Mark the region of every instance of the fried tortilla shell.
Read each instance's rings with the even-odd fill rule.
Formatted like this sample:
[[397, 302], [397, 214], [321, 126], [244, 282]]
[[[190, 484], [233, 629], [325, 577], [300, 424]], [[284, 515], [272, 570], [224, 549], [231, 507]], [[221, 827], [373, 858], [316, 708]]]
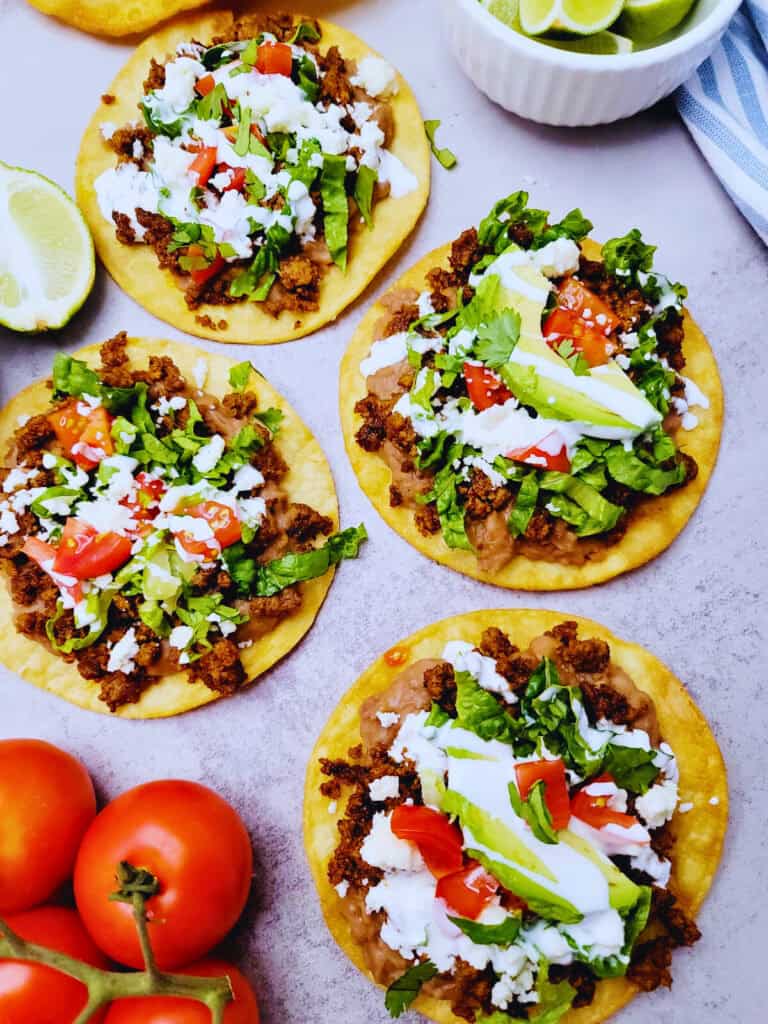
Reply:
[[[440, 533], [425, 537], [415, 526], [412, 511], [405, 506], [392, 507], [389, 502], [390, 470], [378, 454], [365, 451], [356, 443], [355, 434], [363, 420], [354, 411], [355, 404], [367, 394], [366, 382], [359, 369], [375, 338], [375, 325], [388, 311], [379, 299], [362, 319], [342, 360], [340, 375], [340, 411], [346, 450], [361, 487], [386, 522], [411, 545], [430, 558], [468, 576], [509, 589], [532, 590], [568, 590], [594, 585], [643, 565], [665, 550], [683, 529], [700, 500], [716, 463], [723, 421], [723, 393], [715, 358], [705, 337], [686, 310], [685, 314], [683, 351], [686, 359], [685, 373], [706, 393], [710, 404], [707, 410], [697, 408], [698, 426], [691, 431], [680, 431], [676, 439], [681, 450], [694, 458], [698, 465], [698, 476], [674, 492], [655, 498], [646, 497], [632, 513], [625, 535], [602, 554], [580, 565], [533, 560], [517, 554], [500, 572], [492, 573], [480, 569], [474, 552], [447, 547]], [[392, 286], [392, 292], [409, 287], [421, 292], [426, 287], [426, 274], [436, 265], [448, 269], [449, 245], [435, 250], [418, 262]], [[582, 245], [586, 256], [598, 259], [601, 247], [589, 240]]]
[[[145, 244], [125, 245], [116, 239], [114, 225], [102, 218], [93, 184], [100, 174], [115, 164], [115, 155], [103, 138], [99, 126], [106, 121], [119, 125], [136, 120], [138, 103], [151, 58], [164, 62], [180, 42], [195, 39], [205, 43], [215, 37], [232, 38], [234, 17], [230, 10], [179, 17], [140, 44], [106, 92], [117, 98], [113, 104], [100, 104], [83, 137], [76, 168], [76, 196], [91, 230], [99, 256], [118, 285], [148, 311], [183, 331], [217, 341], [248, 344], [266, 344], [298, 339], [334, 320], [367, 286], [409, 235], [428, 201], [430, 174], [430, 155], [417, 102], [405, 80], [398, 74], [398, 93], [390, 99], [395, 127], [391, 149], [418, 178], [418, 188], [401, 198], [388, 197], [375, 204], [372, 230], [363, 227], [350, 233], [347, 273], [332, 265], [320, 284], [319, 310], [308, 312], [282, 311], [277, 318], [265, 312], [260, 304], [248, 301], [230, 305], [202, 305], [196, 310], [189, 309], [171, 271], [159, 268], [154, 250]], [[320, 46], [323, 52], [336, 44], [344, 57], [355, 60], [378, 55], [355, 35], [331, 23], [320, 21], [322, 32]], [[213, 320], [225, 319], [228, 327], [217, 330], [198, 322], [208, 314]], [[239, 10], [256, 10], [259, 6], [251, 2]]]
[[205, 5], [210, 0], [27, 0], [31, 5], [42, 12], [81, 30], [95, 35], [119, 37], [145, 32], [178, 13]]
[[[681, 682], [658, 659], [638, 645], [620, 639], [596, 622], [570, 616], [578, 622], [581, 638], [596, 637], [609, 643], [612, 657], [655, 702], [661, 733], [677, 754], [680, 776], [680, 802], [693, 804], [687, 814], [676, 813], [669, 826], [675, 838], [670, 886], [686, 913], [695, 916], [708, 892], [719, 862], [728, 818], [728, 796], [726, 770], [718, 744], [706, 721]], [[494, 625], [507, 633], [520, 648], [567, 618], [560, 612], [518, 609], [474, 612], [442, 620], [415, 633], [397, 645], [398, 653], [405, 651], [406, 659], [393, 668], [382, 656], [365, 671], [343, 697], [326, 724], [311, 756], [306, 779], [304, 811], [304, 835], [306, 852], [327, 925], [335, 941], [358, 968], [370, 978], [360, 947], [353, 939], [341, 909], [341, 899], [327, 878], [327, 864], [339, 840], [337, 821], [344, 812], [329, 814], [329, 802], [318, 789], [326, 777], [320, 771], [319, 758], [344, 759], [349, 748], [359, 742], [359, 716], [362, 703], [370, 696], [385, 691], [406, 667], [423, 658], [440, 658], [446, 642], [459, 639], [479, 643], [483, 630]], [[560, 1024], [600, 1024], [632, 999], [639, 989], [623, 977], [598, 981], [595, 998], [589, 1006], [568, 1012]], [[413, 1007], [438, 1024], [461, 1024], [446, 1001], [420, 995]]]
[[[69, 663], [37, 642], [18, 633], [13, 624], [13, 608], [8, 586], [0, 581], [0, 662], [32, 683], [86, 709], [130, 719], [169, 717], [214, 701], [221, 696], [200, 682], [190, 683], [184, 671], [160, 678], [146, 689], [137, 703], [125, 705], [112, 714], [98, 697], [98, 685], [81, 677], [74, 663]], [[319, 443], [289, 404], [258, 372], [253, 372], [247, 390], [257, 394], [260, 408], [279, 407], [284, 414], [277, 445], [290, 469], [282, 484], [293, 502], [304, 502], [333, 521], [334, 529], [338, 528], [338, 503], [330, 469]], [[277, 627], [240, 653], [247, 680], [253, 681], [288, 653], [310, 629], [334, 577], [332, 569], [323, 576], [300, 585], [303, 601], [298, 610], [281, 621]], [[150, 355], [170, 356], [188, 380], [193, 381], [193, 368], [202, 355], [209, 365], [204, 391], [219, 398], [230, 392], [229, 371], [235, 361], [218, 354], [203, 353], [198, 349], [175, 341], [132, 338], [127, 349], [133, 367], [146, 368]], [[36, 415], [47, 408], [51, 392], [41, 380], [20, 391], [0, 412], [0, 451], [4, 452], [17, 426], [18, 417]], [[99, 365], [99, 345], [91, 345], [72, 354], [95, 367]]]

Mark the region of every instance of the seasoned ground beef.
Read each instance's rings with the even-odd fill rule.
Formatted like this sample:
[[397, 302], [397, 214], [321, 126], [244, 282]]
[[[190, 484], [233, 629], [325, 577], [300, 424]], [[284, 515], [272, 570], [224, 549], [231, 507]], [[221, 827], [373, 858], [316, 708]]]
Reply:
[[[108, 141], [108, 145], [118, 156], [118, 165], [124, 163], [133, 163], [138, 167], [142, 166], [144, 155], [151, 155], [153, 147], [153, 136], [149, 129], [140, 125], [127, 125], [115, 130]], [[140, 150], [137, 156], [136, 149]]]
[[188, 672], [190, 681], [203, 683], [209, 688], [221, 694], [232, 695], [245, 681], [246, 677], [244, 668], [240, 660], [240, 653], [236, 643], [226, 637], [215, 642], [211, 650], [191, 665]]
[[436, 703], [445, 711], [450, 714], [455, 715], [456, 711], [456, 685], [453, 667], [447, 662], [441, 662], [424, 672], [424, 685], [432, 701]]
[[476, 228], [472, 227], [462, 232], [460, 236], [452, 243], [449, 259], [450, 265], [460, 282], [464, 283], [468, 280], [471, 269], [483, 255], [483, 250], [479, 242]]
[[536, 658], [528, 652], [522, 652], [512, 643], [504, 632], [496, 627], [490, 627], [483, 631], [479, 648], [482, 654], [495, 660], [497, 672], [509, 682], [514, 691], [525, 687], [538, 662]]
[[115, 225], [115, 232], [117, 240], [122, 243], [129, 245], [133, 244], [137, 241], [136, 234], [129, 216], [118, 211], [112, 211], [112, 219]]
[[53, 440], [55, 436], [54, 430], [46, 414], [39, 414], [32, 417], [15, 432], [13, 442], [18, 461], [22, 462], [27, 454], [34, 450], [42, 447], [48, 442]]
[[159, 63], [153, 58], [151, 58], [149, 72], [143, 84], [144, 94], [164, 88], [166, 74], [164, 65]]
[[417, 509], [414, 514], [414, 521], [417, 528], [423, 536], [428, 536], [436, 534], [440, 532], [441, 526], [438, 512], [435, 504], [431, 502]]
[[318, 58], [321, 69], [324, 73], [321, 79], [320, 96], [322, 100], [342, 106], [348, 106], [353, 100], [353, 88], [349, 80], [346, 63], [337, 46], [332, 46], [324, 57]]
[[333, 520], [317, 512], [308, 505], [301, 503], [295, 503], [290, 506], [288, 520], [285, 525], [285, 530], [288, 536], [296, 541], [301, 545], [305, 545], [314, 540], [320, 535], [328, 535], [333, 529]]
[[363, 423], [356, 433], [357, 443], [366, 451], [373, 452], [380, 449], [386, 437], [387, 429], [386, 424], [389, 411], [389, 403], [385, 403], [374, 395], [368, 394], [365, 398], [358, 401], [355, 406], [354, 412], [363, 418]]
[[[282, 286], [289, 292], [295, 294], [304, 304], [317, 303], [319, 285], [322, 275], [322, 269], [320, 265], [305, 255], [298, 254], [281, 260], [279, 265], [278, 274]], [[306, 305], [300, 308], [307, 308]]]
[[510, 499], [509, 492], [506, 487], [495, 487], [485, 473], [475, 468], [472, 472], [468, 483], [459, 485], [458, 490], [464, 501], [467, 516], [471, 519], [484, 519], [492, 512], [503, 508], [508, 504]]

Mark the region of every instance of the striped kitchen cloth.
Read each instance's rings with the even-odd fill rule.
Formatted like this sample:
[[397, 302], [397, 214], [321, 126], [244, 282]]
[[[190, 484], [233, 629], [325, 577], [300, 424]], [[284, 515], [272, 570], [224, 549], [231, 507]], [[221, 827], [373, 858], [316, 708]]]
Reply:
[[714, 52], [678, 91], [676, 97], [678, 110], [696, 143], [736, 205], [768, 246], [768, 0], [745, 0]]

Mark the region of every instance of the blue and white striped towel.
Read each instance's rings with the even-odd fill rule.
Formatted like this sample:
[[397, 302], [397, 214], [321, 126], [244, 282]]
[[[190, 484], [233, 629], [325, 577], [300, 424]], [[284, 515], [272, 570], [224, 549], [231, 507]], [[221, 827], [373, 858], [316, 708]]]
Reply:
[[676, 99], [679, 112], [697, 144], [735, 203], [768, 246], [768, 0], [745, 0], [713, 54], [678, 91]]

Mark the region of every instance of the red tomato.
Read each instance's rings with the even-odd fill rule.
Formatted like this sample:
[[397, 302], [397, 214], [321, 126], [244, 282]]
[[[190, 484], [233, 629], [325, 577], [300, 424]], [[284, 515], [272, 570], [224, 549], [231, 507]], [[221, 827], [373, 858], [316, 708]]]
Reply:
[[615, 347], [612, 341], [601, 330], [587, 325], [580, 315], [566, 309], [556, 308], [546, 319], [543, 326], [543, 334], [550, 347], [557, 351], [562, 341], [569, 340], [572, 344], [573, 350], [582, 354], [590, 366], [598, 366], [607, 363]]
[[263, 43], [258, 49], [256, 68], [263, 74], [278, 74], [290, 77], [292, 72], [292, 51], [289, 45], [281, 43]]
[[463, 865], [462, 838], [460, 830], [450, 822], [446, 816], [428, 807], [402, 804], [395, 808], [391, 818], [391, 830], [397, 837], [414, 842], [429, 869], [437, 879], [458, 871]]
[[91, 936], [110, 957], [132, 967], [142, 967], [142, 958], [130, 905], [108, 899], [116, 889], [115, 873], [118, 863], [124, 860], [153, 873], [160, 882], [160, 891], [147, 902], [150, 938], [160, 968], [172, 969], [203, 956], [229, 932], [241, 914], [249, 892], [253, 864], [250, 840], [242, 820], [229, 804], [207, 787], [185, 780], [166, 780], [147, 783], [122, 794], [100, 813], [87, 832], [80, 847], [74, 872], [74, 890], [78, 909]]
[[[7, 1024], [72, 1024], [86, 1005], [88, 997], [86, 986], [70, 976], [46, 966], [30, 962], [2, 959], [0, 963], [0, 1022]], [[107, 961], [88, 935], [75, 911], [64, 907], [45, 906], [6, 918], [8, 925], [25, 940], [57, 950], [99, 968], [107, 969]], [[95, 1023], [103, 1021], [106, 1010], [101, 1010], [90, 1019]]]
[[95, 467], [102, 458], [113, 453], [113, 446], [110, 434], [112, 419], [103, 407], [92, 410], [87, 416], [78, 411], [79, 399], [73, 399], [47, 417], [56, 434], [57, 438], [68, 455], [72, 456], [80, 467], [89, 470]]
[[219, 548], [225, 548], [241, 539], [241, 526], [236, 514], [229, 506], [213, 501], [207, 501], [183, 510], [184, 515], [202, 519], [208, 522], [216, 540], [218, 547], [208, 542], [196, 539], [187, 531], [182, 531], [176, 535], [180, 544], [188, 553], [213, 557], [218, 554]]
[[71, 874], [80, 841], [96, 813], [95, 795], [89, 775], [81, 763], [66, 752], [44, 741], [33, 739], [8, 739], [0, 743], [0, 915], [25, 910], [48, 899]]
[[463, 373], [469, 397], [475, 407], [481, 411], [497, 404], [503, 404], [511, 398], [512, 394], [506, 387], [498, 376], [486, 367], [475, 364], [464, 362]]
[[[216, 275], [222, 270], [226, 262], [218, 251], [215, 258], [208, 266], [191, 270], [190, 274], [194, 282], [200, 286]], [[194, 257], [203, 257], [203, 252], [202, 247], [194, 244], [187, 247], [187, 255]]]
[[[111, 436], [111, 429], [112, 419], [104, 407], [98, 407], [92, 411], [88, 417], [83, 431], [76, 447], [76, 460], [79, 455], [89, 461], [94, 460], [98, 463], [102, 458], [114, 454], [114, 448]], [[84, 452], [80, 446], [84, 446]]]
[[571, 812], [564, 763], [560, 758], [556, 760], [544, 760], [524, 763], [516, 766], [517, 785], [522, 799], [526, 800], [531, 789], [536, 782], [543, 780], [545, 802], [551, 816], [554, 830], [561, 830], [567, 827]]
[[203, 147], [188, 168], [190, 172], [197, 175], [199, 188], [204, 186], [208, 181], [215, 167], [217, 158], [217, 147]]
[[499, 888], [499, 883], [478, 862], [470, 861], [462, 870], [440, 878], [436, 888], [436, 896], [443, 899], [449, 907], [460, 916], [474, 920], [479, 917], [483, 910], [490, 904]]
[[131, 510], [133, 518], [141, 521], [153, 519], [157, 515], [159, 502], [166, 490], [166, 486], [163, 480], [157, 477], [152, 477], [147, 473], [142, 471], [137, 474], [135, 478], [136, 487], [134, 492], [129, 496], [122, 499], [120, 503]]
[[[211, 1012], [202, 1004], [191, 1000], [165, 997], [144, 998], [119, 1000], [113, 1003], [106, 1019], [106, 1024], [210, 1024]], [[174, 973], [203, 977], [228, 976], [233, 990], [234, 998], [226, 1007], [222, 1024], [259, 1024], [260, 1017], [256, 997], [247, 980], [233, 965], [219, 960], [208, 959], [180, 969]]]
[[[572, 814], [589, 825], [597, 829], [609, 824], [614, 824], [627, 829], [640, 823], [635, 816], [615, 811], [607, 806], [609, 796], [592, 796], [583, 789], [576, 793], [571, 801], [570, 809]], [[614, 782], [612, 776], [606, 774], [590, 781], [589, 786], [593, 783]]]
[[204, 75], [196, 82], [195, 87], [196, 92], [201, 96], [205, 96], [211, 92], [215, 87], [215, 79], [211, 73]]
[[536, 444], [525, 448], [516, 448], [505, 454], [507, 458], [548, 470], [570, 473], [571, 464], [567, 452], [567, 447], [560, 434], [556, 431], [552, 431]]
[[132, 543], [131, 539], [113, 532], [99, 534], [95, 528], [75, 518], [67, 518], [54, 563], [54, 568], [56, 572], [82, 579], [88, 579], [112, 572], [122, 566], [130, 558]]
[[220, 166], [220, 172], [231, 171], [231, 179], [229, 183], [223, 187], [222, 192], [233, 190], [241, 192], [245, 186], [246, 176], [246, 169], [243, 167], [233, 167], [223, 162]]
[[577, 313], [587, 324], [594, 323], [597, 329], [605, 336], [616, 330], [621, 324], [621, 320], [613, 311], [611, 307], [579, 280], [573, 277], [567, 277], [558, 291], [558, 305], [563, 308]]
[[[57, 553], [56, 549], [51, 544], [42, 541], [32, 535], [26, 539], [22, 552], [29, 558], [34, 561], [46, 572], [50, 575]], [[82, 589], [79, 583], [65, 584], [60, 578], [52, 577], [62, 592], [70, 596], [75, 603], [82, 600]]]

